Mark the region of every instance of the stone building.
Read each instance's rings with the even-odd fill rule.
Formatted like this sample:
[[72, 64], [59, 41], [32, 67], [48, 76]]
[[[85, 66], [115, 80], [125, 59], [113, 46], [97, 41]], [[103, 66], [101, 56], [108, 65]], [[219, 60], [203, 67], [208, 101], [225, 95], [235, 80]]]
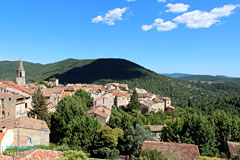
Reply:
[[17, 84], [18, 84], [22, 86], [24, 86], [26, 84], [25, 77], [25, 71], [23, 65], [22, 60], [20, 60], [19, 67], [18, 67], [16, 80]]
[[14, 130], [14, 142], [12, 145], [12, 146], [16, 146], [19, 138], [20, 146], [32, 146], [45, 145], [49, 145], [49, 137], [50, 131], [45, 121], [40, 120], [26, 117], [19, 117], [19, 118], [3, 120], [0, 124], [0, 128], [6, 127], [7, 128], [13, 128]]

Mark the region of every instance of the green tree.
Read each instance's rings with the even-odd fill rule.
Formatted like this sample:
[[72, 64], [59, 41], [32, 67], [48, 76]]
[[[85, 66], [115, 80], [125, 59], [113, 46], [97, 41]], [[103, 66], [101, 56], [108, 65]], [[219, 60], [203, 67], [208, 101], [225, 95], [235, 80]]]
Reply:
[[74, 94], [76, 95], [64, 97], [59, 103], [55, 111], [52, 116], [51, 126], [51, 142], [61, 144], [66, 144], [72, 148], [77, 149], [77, 150], [81, 149], [85, 151], [89, 151], [89, 149], [94, 141], [94, 140], [98, 133], [98, 130], [100, 130], [101, 126], [100, 124], [94, 117], [86, 115], [87, 108], [87, 104], [85, 99], [77, 94]]
[[118, 156], [120, 152], [116, 149], [117, 144], [118, 146], [119, 139], [123, 139], [124, 131], [118, 128], [113, 129], [108, 126], [105, 126], [99, 133], [99, 135], [97, 136], [93, 145], [92, 153], [91, 153], [93, 157], [101, 158], [114, 159]]
[[40, 88], [37, 88], [34, 92], [32, 96], [32, 104], [33, 108], [30, 113], [29, 115], [32, 117], [37, 116], [37, 119], [44, 120], [48, 125], [50, 128], [50, 114], [48, 113], [48, 109], [46, 103], [46, 98], [44, 97], [42, 92]]
[[88, 158], [84, 152], [80, 151], [64, 151], [60, 159], [57, 160], [88, 160]]
[[143, 141], [149, 140], [151, 141], [155, 141], [153, 137], [151, 135], [149, 131], [144, 128], [144, 127], [137, 124], [134, 128], [133, 126], [128, 129], [126, 129], [124, 133], [124, 137], [123, 141], [119, 143], [118, 148], [121, 152], [122, 154], [132, 156], [139, 157], [140, 155], [141, 148]]
[[129, 108], [132, 110], [140, 110], [140, 107], [141, 105], [138, 99], [138, 94], [136, 90], [134, 90], [131, 96], [130, 103], [129, 104]]
[[198, 113], [190, 113], [186, 112], [186, 113], [181, 116], [183, 117], [180, 117], [174, 120], [167, 124], [168, 125], [162, 129], [161, 133], [161, 137], [163, 141], [170, 142], [178, 142], [176, 143], [182, 142], [180, 143], [194, 144], [198, 145], [201, 155], [213, 156], [217, 153], [216, 142], [216, 138], [215, 136], [213, 124], [209, 122], [207, 118]]
[[78, 90], [75, 92], [75, 95], [82, 98], [82, 100], [84, 100], [86, 104], [87, 108], [91, 108], [93, 105], [93, 99], [90, 94], [82, 89]]
[[147, 150], [142, 150], [141, 153], [141, 158], [139, 159], [144, 160], [166, 160], [168, 159], [164, 157], [162, 153], [163, 152], [160, 152], [157, 150], [145, 149]]

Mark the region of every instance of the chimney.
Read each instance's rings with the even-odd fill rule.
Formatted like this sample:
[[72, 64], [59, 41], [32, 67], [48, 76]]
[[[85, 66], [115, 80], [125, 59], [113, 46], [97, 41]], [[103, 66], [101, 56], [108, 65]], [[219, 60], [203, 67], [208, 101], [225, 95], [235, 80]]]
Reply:
[[6, 133], [7, 130], [6, 127], [3, 127], [2, 129], [2, 133]]

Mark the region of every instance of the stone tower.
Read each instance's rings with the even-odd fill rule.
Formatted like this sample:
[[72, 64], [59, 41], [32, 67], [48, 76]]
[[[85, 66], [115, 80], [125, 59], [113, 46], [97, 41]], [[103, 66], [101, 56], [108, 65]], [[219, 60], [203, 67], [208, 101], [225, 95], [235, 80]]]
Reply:
[[21, 85], [25, 85], [25, 71], [23, 65], [22, 60], [20, 60], [19, 67], [18, 67], [16, 80], [17, 84]]

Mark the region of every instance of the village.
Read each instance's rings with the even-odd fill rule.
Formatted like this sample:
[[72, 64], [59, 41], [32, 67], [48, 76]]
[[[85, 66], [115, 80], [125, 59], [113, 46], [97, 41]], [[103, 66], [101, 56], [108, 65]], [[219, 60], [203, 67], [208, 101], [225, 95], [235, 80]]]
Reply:
[[[94, 117], [101, 123], [102, 128], [107, 124], [111, 117], [112, 107], [114, 106], [120, 108], [127, 108], [130, 102], [133, 90], [129, 88], [127, 84], [109, 83], [104, 85], [86, 84], [69, 84], [63, 85], [59, 83], [59, 79], [54, 77], [40, 83], [26, 83], [26, 76], [22, 61], [21, 59], [17, 70], [16, 83], [11, 81], [4, 81], [0, 82], [0, 126], [1, 130], [0, 137], [0, 154], [4, 153], [5, 150], [11, 146], [36, 146], [41, 145], [46, 146], [50, 144], [50, 130], [46, 122], [38, 119], [37, 115], [33, 118], [28, 118], [32, 108], [32, 95], [37, 88], [40, 88], [47, 101], [47, 107], [49, 113], [55, 112], [58, 104], [65, 97], [74, 95], [75, 92], [81, 89], [90, 94], [93, 99], [92, 107], [85, 114]], [[143, 143], [142, 149], [157, 149], [162, 151], [178, 149], [178, 153], [186, 159], [188, 160], [194, 159], [200, 155], [197, 145], [160, 142], [160, 132], [163, 127], [162, 125], [149, 125], [152, 133], [154, 133], [156, 142], [151, 142], [147, 141]], [[160, 111], [167, 113], [176, 109], [172, 105], [170, 98], [157, 95], [140, 88], [135, 88], [141, 105], [140, 110], [142, 114], [149, 112], [154, 112], [156, 113]], [[56, 157], [62, 156], [60, 152], [51, 151], [43, 151], [38, 153], [44, 155], [45, 152]], [[229, 142], [230, 149], [240, 145]], [[31, 156], [32, 153], [37, 151], [32, 151], [26, 156]]]

